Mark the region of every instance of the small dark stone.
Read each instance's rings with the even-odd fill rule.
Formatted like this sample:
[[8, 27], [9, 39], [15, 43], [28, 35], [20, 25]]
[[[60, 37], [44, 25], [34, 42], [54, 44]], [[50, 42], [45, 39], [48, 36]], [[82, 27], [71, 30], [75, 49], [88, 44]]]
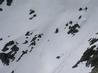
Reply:
[[78, 18], [79, 19], [83, 18], [82, 17], [81, 14]]
[[70, 21], [69, 20], [69, 24], [72, 24], [74, 22]]
[[73, 28], [71, 27], [73, 26], [69, 26], [69, 29]]
[[36, 17], [38, 15], [34, 14], [33, 17]]
[[1, 9], [0, 7], [0, 11], [3, 11], [2, 7]]
[[59, 31], [58, 27], [57, 29], [56, 27], [55, 33], [58, 33]]
[[86, 12], [88, 9], [88, 7], [83, 8], [85, 9]]
[[4, 38], [0, 38], [0, 41], [4, 40], [2, 39]]
[[55, 57], [58, 59], [60, 59], [60, 56]]
[[34, 18], [34, 17], [33, 16], [28, 19], [31, 20]]
[[39, 38], [41, 38], [43, 34], [39, 34], [38, 37]]
[[28, 50], [24, 50], [26, 51], [22, 51], [23, 54], [27, 54]]
[[32, 33], [34, 32], [30, 33], [30, 35], [34, 34]]
[[24, 35], [26, 36], [30, 36], [30, 32], [29, 31]]
[[34, 14], [33, 16], [28, 19], [31, 20], [38, 15]]
[[68, 23], [65, 25], [68, 26]]
[[[80, 62], [86, 61], [90, 60], [91, 56], [95, 53], [94, 47], [95, 49], [96, 45], [94, 45], [92, 46], [85, 51], [80, 59], [72, 68], [76, 68]], [[90, 64], [85, 65], [88, 66]]]
[[38, 42], [40, 39], [37, 39]]
[[98, 35], [98, 31], [96, 34]]
[[31, 47], [31, 50], [28, 52], [31, 52], [34, 48], [35, 47]]
[[32, 40], [29, 42], [32, 42], [36, 40], [37, 38], [37, 36], [34, 36]]
[[28, 37], [25, 38], [28, 39]]
[[82, 11], [84, 9], [80, 8], [79, 7], [79, 11]]
[[90, 45], [91, 45], [98, 41], [98, 39], [96, 38], [91, 38], [88, 40]]
[[30, 45], [35, 46], [36, 44], [36, 42], [34, 41], [29, 45], [32, 46]]
[[35, 14], [35, 10], [30, 9], [30, 11], [29, 15], [33, 14], [34, 12]]
[[25, 42], [22, 44], [27, 44], [28, 42], [26, 39]]
[[13, 69], [11, 73], [14, 73], [14, 71]]

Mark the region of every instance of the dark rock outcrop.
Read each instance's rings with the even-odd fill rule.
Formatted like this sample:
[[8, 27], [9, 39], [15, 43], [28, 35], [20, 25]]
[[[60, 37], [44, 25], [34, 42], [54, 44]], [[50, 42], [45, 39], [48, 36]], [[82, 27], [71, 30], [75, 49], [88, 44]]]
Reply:
[[14, 45], [15, 42], [12, 40], [13, 41], [9, 41], [9, 42], [5, 44], [4, 48], [1, 50], [4, 52], [10, 49], [7, 47], [10, 46]]

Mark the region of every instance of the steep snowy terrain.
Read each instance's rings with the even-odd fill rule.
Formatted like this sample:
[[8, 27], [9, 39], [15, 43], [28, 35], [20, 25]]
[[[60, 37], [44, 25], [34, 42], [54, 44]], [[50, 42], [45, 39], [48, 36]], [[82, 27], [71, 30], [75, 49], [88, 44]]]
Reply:
[[[86, 67], [86, 60], [79, 63], [76, 68], [72, 68], [81, 58], [86, 50], [91, 47], [95, 45], [96, 45], [96, 48], [94, 48], [95, 51], [97, 47], [98, 31], [97, 26], [98, 28], [98, 13], [97, 15], [98, 9], [98, 0], [0, 0], [0, 73], [88, 73], [92, 71], [93, 67], [89, 66], [90, 67]], [[93, 44], [91, 40], [96, 37], [96, 41], [93, 42]]]

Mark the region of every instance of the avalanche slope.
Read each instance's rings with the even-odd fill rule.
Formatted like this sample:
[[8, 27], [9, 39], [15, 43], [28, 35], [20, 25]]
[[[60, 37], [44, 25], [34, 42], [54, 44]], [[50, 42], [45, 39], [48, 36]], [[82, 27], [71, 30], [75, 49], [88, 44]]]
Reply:
[[[79, 64], [77, 68], [73, 69], [72, 67], [81, 57], [84, 51], [89, 47], [89, 43], [88, 41], [89, 39], [94, 37], [98, 37], [97, 33], [98, 31], [97, 26], [98, 28], [97, 20], [98, 14], [97, 16], [98, 9], [97, 0], [92, 0], [94, 1], [88, 0], [64, 0], [60, 1], [52, 0], [25, 0], [13, 0], [12, 6], [7, 6], [4, 4], [0, 5], [3, 9], [4, 10], [0, 12], [0, 21], [1, 19], [0, 28], [0, 36], [3, 40], [0, 41], [0, 56], [1, 54], [0, 61], [0, 73], [89, 73], [92, 69], [91, 67], [87, 67], [85, 66], [85, 62]], [[30, 11], [34, 11], [32, 12], [30, 14]]]

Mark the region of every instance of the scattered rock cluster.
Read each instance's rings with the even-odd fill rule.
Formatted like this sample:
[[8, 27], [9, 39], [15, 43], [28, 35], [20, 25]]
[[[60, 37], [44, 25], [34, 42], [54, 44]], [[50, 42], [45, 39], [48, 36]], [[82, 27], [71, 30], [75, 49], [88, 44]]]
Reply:
[[[20, 43], [16, 42], [12, 40], [12, 41], [10, 41], [5, 44], [0, 53], [0, 59], [4, 65], [7, 65], [8, 66], [10, 64], [10, 62], [13, 62], [16, 58], [15, 57], [16, 54], [18, 53], [20, 48], [18, 46]], [[21, 51], [22, 52], [21, 55], [18, 57], [18, 59], [16, 60], [16, 62], [20, 61], [21, 58], [26, 54], [28, 53], [28, 50], [30, 52], [32, 51], [32, 49], [34, 49], [35, 46], [36, 46], [37, 42], [42, 38], [43, 35], [43, 33], [40, 34], [35, 34], [34, 36], [32, 36], [33, 35], [33, 32], [28, 31], [25, 35], [26, 38], [25, 38], [25, 41], [22, 44], [24, 45], [28, 43], [28, 48], [30, 47], [31, 49], [26, 49]], [[31, 37], [33, 37], [32, 39]], [[0, 40], [2, 40], [2, 38]], [[31, 38], [31, 40], [29, 38]], [[29, 40], [28, 40], [29, 39]]]
[[[13, 1], [14, 0], [6, 0], [6, 5], [8, 6], [12, 6], [11, 5]], [[3, 4], [3, 3], [5, 0], [0, 0], [0, 5]]]
[[[11, 6], [13, 2], [13, 0], [6, 0], [6, 4], [7, 6]], [[3, 4], [5, 0], [0, 0], [0, 5], [2, 5]], [[0, 11], [3, 11], [3, 8], [0, 8]]]
[[36, 34], [32, 39], [30, 42], [30, 45], [29, 45], [31, 48], [30, 53], [32, 50], [32, 48], [33, 50], [36, 45], [37, 41], [38, 41], [42, 38], [43, 34], [43, 33], [39, 34]]
[[71, 26], [69, 26], [69, 29], [67, 33], [68, 34], [76, 35], [74, 34], [79, 32], [80, 25], [78, 23], [76, 24], [75, 24]]
[[29, 16], [30, 14], [29, 20], [31, 20], [37, 16], [35, 13], [35, 10], [31, 9], [29, 11]]
[[77, 23], [74, 24], [73, 21], [69, 21], [65, 26], [65, 29], [68, 28], [67, 34], [68, 34], [74, 35], [79, 32], [80, 27], [81, 26]]
[[85, 8], [81, 7], [77, 10], [79, 11], [87, 11], [88, 9], [87, 5]]
[[[0, 60], [1, 60], [3, 64], [8, 65], [10, 65], [8, 64], [12, 61], [10, 60], [14, 61], [15, 59], [15, 54], [19, 51], [19, 47], [18, 47], [16, 43], [15, 45], [15, 41], [11, 40], [13, 41], [10, 41], [7, 43], [5, 45], [1, 51], [2, 51], [0, 54]], [[10, 47], [11, 47], [11, 48], [10, 49]]]

